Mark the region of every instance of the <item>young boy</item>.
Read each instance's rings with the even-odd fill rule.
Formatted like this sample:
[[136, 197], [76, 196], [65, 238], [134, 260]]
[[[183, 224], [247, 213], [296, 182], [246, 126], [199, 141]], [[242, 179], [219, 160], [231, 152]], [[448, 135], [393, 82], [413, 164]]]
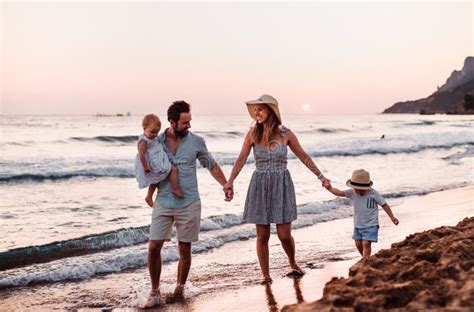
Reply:
[[377, 242], [379, 225], [378, 220], [378, 204], [382, 207], [396, 226], [400, 222], [394, 216], [389, 206], [381, 195], [375, 190], [371, 188], [373, 183], [370, 179], [370, 173], [363, 169], [359, 169], [354, 171], [351, 178], [345, 184], [352, 188], [344, 191], [332, 187], [329, 182], [324, 185], [330, 192], [337, 196], [350, 198], [353, 202], [354, 210], [354, 227], [353, 238], [358, 249], [363, 258], [369, 257], [371, 253], [371, 242]]

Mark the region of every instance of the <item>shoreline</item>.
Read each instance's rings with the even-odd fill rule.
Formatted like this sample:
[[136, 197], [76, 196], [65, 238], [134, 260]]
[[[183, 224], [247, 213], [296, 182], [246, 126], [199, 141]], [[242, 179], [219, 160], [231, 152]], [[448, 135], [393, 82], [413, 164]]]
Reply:
[[[297, 281], [283, 277], [288, 269], [285, 256], [275, 235], [271, 235], [270, 244], [271, 273], [275, 282], [269, 287], [257, 285], [260, 275], [255, 252], [255, 238], [233, 242], [209, 252], [194, 255], [189, 279], [188, 298], [184, 303], [170, 304], [156, 311], [205, 311], [221, 309], [237, 311], [259, 311], [269, 309], [276, 311], [286, 305], [317, 300], [321, 297], [324, 286], [334, 276], [348, 276], [348, 269], [360, 259], [351, 238], [352, 228], [352, 217], [319, 223], [293, 231], [297, 250], [297, 260], [306, 272], [305, 276]], [[90, 280], [70, 281], [4, 290], [0, 292], [1, 307], [7, 310], [29, 310], [42, 311], [54, 309], [69, 310], [138, 310], [137, 305], [146, 294], [149, 287], [148, 274], [146, 268], [98, 276]], [[474, 185], [461, 188], [424, 195], [409, 199], [398, 206], [392, 207], [395, 214], [400, 220], [400, 225], [395, 227], [382, 210], [380, 214], [380, 232], [379, 243], [373, 245], [373, 255], [381, 249], [390, 247], [392, 243], [400, 241], [412, 233], [427, 230], [442, 225], [453, 225], [465, 217], [474, 214], [472, 200], [474, 193]], [[162, 290], [165, 295], [172, 291], [175, 278], [177, 262], [163, 265], [162, 282]]]
[[[460, 220], [469, 215], [474, 215], [473, 201], [474, 197], [474, 185], [461, 188], [428, 194], [410, 199], [398, 206], [391, 207], [395, 214], [404, 223], [394, 227], [382, 209], [379, 216], [380, 224], [379, 243], [372, 244], [372, 255], [383, 249], [390, 248], [391, 244], [401, 241], [407, 236], [417, 232], [431, 229], [437, 226], [448, 225], [456, 225]], [[332, 226], [336, 235], [344, 236], [348, 239], [338, 243], [345, 243], [350, 251], [339, 255], [339, 261], [324, 262], [318, 269], [308, 269], [307, 263], [301, 262], [307, 274], [302, 278], [299, 284], [305, 302], [317, 300], [322, 297], [325, 285], [334, 277], [347, 277], [349, 273], [349, 268], [360, 261], [360, 256], [357, 252], [351, 238], [352, 232], [352, 218], [338, 220], [338, 224], [321, 223], [307, 229], [297, 230], [293, 232], [297, 246], [303, 243], [308, 234], [318, 232], [326, 233]], [[270, 288], [277, 305], [269, 303], [268, 290], [262, 291], [265, 286], [256, 285], [237, 290], [223, 291], [216, 299], [214, 295], [204, 295], [197, 299], [192, 308], [196, 311], [223, 309], [234, 311], [261, 311], [267, 309], [276, 311], [286, 305], [300, 303], [290, 279], [283, 277], [274, 280]], [[450, 213], [451, 208], [458, 209], [459, 214], [464, 216], [458, 218], [456, 213]], [[419, 207], [419, 218], [413, 218], [412, 214]], [[448, 213], [436, 215], [440, 210]], [[427, 223], [431, 222], [436, 226], [431, 226]], [[328, 241], [329, 245], [335, 241]]]

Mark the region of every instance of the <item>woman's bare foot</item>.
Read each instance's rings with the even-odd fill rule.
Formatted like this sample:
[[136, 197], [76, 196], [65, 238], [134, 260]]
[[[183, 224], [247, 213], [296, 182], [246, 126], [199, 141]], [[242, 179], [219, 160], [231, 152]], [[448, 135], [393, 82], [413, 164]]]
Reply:
[[146, 203], [150, 206], [148, 207], [153, 207], [154, 203], [152, 198], [151, 196], [147, 196], [145, 199]]
[[263, 280], [262, 279], [259, 283], [262, 285], [268, 285], [272, 283], [272, 278], [270, 277], [264, 277]]
[[298, 277], [302, 277], [305, 273], [296, 263], [295, 264], [291, 266], [292, 270], [292, 271], [286, 274], [287, 277], [298, 278]]
[[174, 189], [173, 187], [172, 192], [176, 197], [180, 198], [184, 198], [184, 195], [179, 187], [175, 188]]

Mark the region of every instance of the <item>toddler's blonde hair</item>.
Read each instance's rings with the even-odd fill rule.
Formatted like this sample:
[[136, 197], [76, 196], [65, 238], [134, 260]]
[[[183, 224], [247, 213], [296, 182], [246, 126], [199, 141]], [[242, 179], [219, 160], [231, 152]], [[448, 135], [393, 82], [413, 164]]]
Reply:
[[142, 125], [143, 129], [144, 129], [150, 125], [152, 124], [157, 125], [160, 129], [161, 127], [161, 122], [158, 116], [154, 114], [149, 114], [145, 115], [142, 121]]

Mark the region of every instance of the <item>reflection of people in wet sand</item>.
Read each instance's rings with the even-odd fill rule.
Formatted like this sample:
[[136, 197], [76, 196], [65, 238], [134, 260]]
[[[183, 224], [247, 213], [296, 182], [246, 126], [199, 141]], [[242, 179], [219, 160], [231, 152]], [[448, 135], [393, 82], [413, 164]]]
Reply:
[[301, 303], [305, 301], [304, 300], [300, 286], [300, 279], [294, 279], [293, 282], [293, 284], [295, 291], [297, 302], [297, 303]]
[[[269, 283], [265, 284], [265, 290], [267, 302], [268, 307], [270, 312], [276, 311], [280, 311], [279, 307], [272, 290], [271, 285], [272, 284]], [[295, 278], [293, 281], [293, 285], [295, 292], [297, 303], [302, 303], [305, 301], [304, 300], [300, 286], [300, 278]]]
[[291, 271], [288, 276], [296, 277], [305, 274], [295, 261], [295, 243], [291, 233], [291, 224], [297, 217], [295, 194], [293, 182], [290, 173], [287, 168], [287, 146], [291, 149], [298, 158], [324, 183], [326, 179], [301, 146], [295, 134], [290, 130], [282, 125], [277, 99], [269, 95], [262, 95], [258, 100], [246, 102], [249, 113], [256, 123], [247, 134], [240, 153], [237, 159], [228, 182], [224, 187], [225, 190], [233, 191], [233, 183], [244, 165], [251, 150], [253, 147], [256, 165], [256, 169], [252, 176], [248, 189], [243, 218], [246, 222], [256, 224], [257, 246], [256, 246], [258, 258], [263, 277], [262, 283], [272, 283], [269, 271], [269, 249], [268, 244], [270, 236], [270, 224], [275, 222], [278, 236], [289, 261]]
[[276, 301], [272, 291], [270, 283], [266, 283], [268, 284], [265, 284], [265, 290], [267, 302], [268, 307], [271, 312], [275, 311], [279, 311], [278, 304]]

